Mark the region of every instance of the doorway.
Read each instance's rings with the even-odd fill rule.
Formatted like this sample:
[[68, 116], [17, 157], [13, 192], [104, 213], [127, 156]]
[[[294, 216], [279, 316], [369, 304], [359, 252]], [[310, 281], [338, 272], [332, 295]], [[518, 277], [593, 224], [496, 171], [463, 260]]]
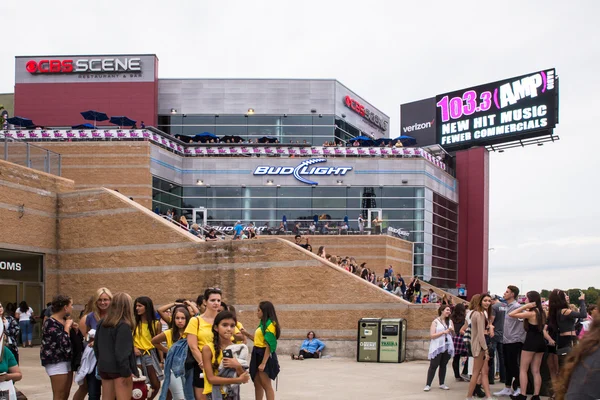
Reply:
[[19, 289], [18, 284], [0, 281], [0, 301], [5, 308], [8, 303], [18, 303], [19, 297], [20, 299], [19, 293]]
[[376, 219], [381, 221], [383, 218], [382, 209], [378, 208], [371, 208], [367, 210], [367, 228], [371, 229], [371, 233], [372, 232], [376, 234], [381, 234], [381, 223], [377, 224], [373, 224], [373, 221]]
[[202, 226], [200, 227], [205, 227], [207, 224], [207, 209], [205, 208], [196, 208], [192, 210], [192, 220], [194, 224], [198, 224]]

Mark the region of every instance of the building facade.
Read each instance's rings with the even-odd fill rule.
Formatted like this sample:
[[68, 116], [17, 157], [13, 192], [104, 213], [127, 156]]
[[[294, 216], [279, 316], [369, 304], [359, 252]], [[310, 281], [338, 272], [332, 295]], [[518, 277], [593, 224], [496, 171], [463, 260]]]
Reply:
[[[163, 213], [170, 209], [178, 215], [222, 229], [231, 229], [236, 221], [253, 222], [264, 235], [286, 220], [289, 230], [298, 223], [303, 232], [316, 220], [316, 231], [336, 233], [347, 223], [350, 233], [359, 231], [358, 217], [365, 219], [366, 231], [376, 233], [372, 219], [381, 218], [383, 232], [390, 228], [406, 234], [414, 244], [414, 273], [439, 287], [454, 288], [458, 282], [458, 181], [443, 165], [424, 149], [359, 148], [347, 147], [350, 139], [359, 136], [381, 139], [391, 137], [389, 116], [335, 79], [158, 79], [158, 58], [154, 55], [114, 55], [110, 56], [40, 56], [16, 58], [15, 113], [46, 127], [66, 127], [84, 122], [79, 112], [92, 109], [112, 115], [124, 115], [158, 129], [132, 130], [109, 129], [106, 122], [95, 122], [100, 129], [92, 131], [53, 130], [17, 133], [21, 139], [47, 140], [49, 147], [64, 155], [64, 176], [75, 179], [78, 188], [102, 186], [117, 188], [127, 195], [142, 199], [148, 185], [152, 196], [141, 203]], [[149, 154], [144, 149], [121, 148], [132, 160], [121, 159], [119, 154], [105, 154], [101, 166], [99, 154], [87, 154], [80, 146], [87, 140], [104, 140], [109, 148], [111, 141], [150, 141]], [[188, 139], [199, 134], [240, 137], [244, 144], [192, 144]], [[262, 137], [277, 143], [271, 146], [254, 144]], [[71, 139], [78, 149], [70, 156]], [[126, 175], [131, 179], [121, 181], [118, 177]], [[336, 147], [322, 147], [333, 143]], [[110, 182], [102, 180], [110, 175]]]

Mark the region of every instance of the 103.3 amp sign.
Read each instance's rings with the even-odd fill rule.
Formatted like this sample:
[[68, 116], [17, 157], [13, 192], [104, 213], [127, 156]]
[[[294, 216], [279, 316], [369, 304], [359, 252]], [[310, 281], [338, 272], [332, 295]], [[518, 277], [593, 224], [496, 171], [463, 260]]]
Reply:
[[558, 122], [558, 79], [555, 69], [547, 69], [525, 75], [436, 96], [436, 118], [438, 122], [436, 127], [437, 143], [449, 150], [465, 149], [473, 146], [495, 144], [550, 134]]

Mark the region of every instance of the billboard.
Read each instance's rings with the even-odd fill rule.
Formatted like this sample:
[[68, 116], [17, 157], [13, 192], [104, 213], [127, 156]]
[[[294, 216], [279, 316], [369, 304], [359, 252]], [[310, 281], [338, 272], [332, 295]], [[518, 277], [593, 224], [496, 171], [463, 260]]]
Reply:
[[422, 146], [432, 145], [437, 143], [436, 132], [436, 100], [433, 96], [432, 98], [425, 99], [409, 103], [402, 104], [400, 107], [401, 127], [401, 135], [414, 137], [417, 141], [417, 145]]
[[551, 134], [558, 120], [558, 80], [555, 69], [547, 69], [525, 75], [439, 95], [435, 98], [436, 114], [436, 127], [437, 143], [449, 150], [457, 150], [479, 145], [486, 145], [514, 141], [520, 139]]

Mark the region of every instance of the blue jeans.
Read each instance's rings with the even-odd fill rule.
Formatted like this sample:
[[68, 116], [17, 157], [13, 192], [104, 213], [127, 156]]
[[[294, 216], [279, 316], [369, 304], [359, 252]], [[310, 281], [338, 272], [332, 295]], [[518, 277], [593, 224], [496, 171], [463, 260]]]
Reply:
[[33, 331], [31, 322], [28, 320], [24, 321], [20, 321], [19, 323], [21, 331], [21, 339], [24, 346], [27, 343], [32, 341]]

